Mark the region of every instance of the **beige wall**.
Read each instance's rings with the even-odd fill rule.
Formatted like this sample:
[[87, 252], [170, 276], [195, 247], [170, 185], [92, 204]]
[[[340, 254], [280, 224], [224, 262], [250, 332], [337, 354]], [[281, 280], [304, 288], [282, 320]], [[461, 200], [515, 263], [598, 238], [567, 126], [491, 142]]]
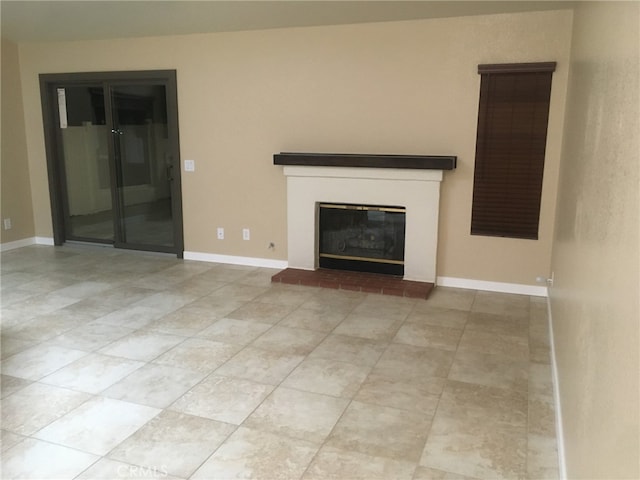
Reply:
[[1, 181], [1, 219], [10, 218], [12, 223], [12, 229], [6, 231], [0, 223], [0, 242], [4, 243], [34, 237], [34, 227], [29, 178], [21, 87], [19, 68], [18, 49], [14, 43], [2, 38], [1, 43], [1, 149], [0, 153], [1, 159], [0, 171]]
[[568, 104], [552, 266], [555, 273], [555, 283], [550, 292], [568, 474], [568, 478], [640, 478], [639, 367], [639, 247], [639, 182], [640, 154], [639, 39], [640, 4], [633, 2], [622, 5], [610, 2], [594, 3], [580, 3], [575, 13]]
[[[563, 121], [572, 15], [569, 11], [548, 12], [370, 24], [106, 41], [20, 45], [20, 51], [37, 235], [51, 236], [51, 226], [37, 73], [168, 68], [177, 69], [181, 153], [183, 158], [196, 160], [196, 173], [183, 173], [185, 249], [189, 251], [279, 259], [287, 259], [286, 186], [281, 167], [272, 166], [272, 154], [281, 151], [310, 151], [458, 155], [459, 169], [446, 173], [442, 188], [438, 276], [533, 284], [536, 276], [549, 273], [554, 210]], [[479, 82], [478, 63], [558, 61], [554, 79], [539, 241], [469, 236]], [[214, 233], [217, 226], [226, 227], [226, 239], [218, 242]], [[251, 241], [241, 241], [241, 228], [251, 228]], [[276, 243], [273, 252], [267, 248], [270, 241]]]

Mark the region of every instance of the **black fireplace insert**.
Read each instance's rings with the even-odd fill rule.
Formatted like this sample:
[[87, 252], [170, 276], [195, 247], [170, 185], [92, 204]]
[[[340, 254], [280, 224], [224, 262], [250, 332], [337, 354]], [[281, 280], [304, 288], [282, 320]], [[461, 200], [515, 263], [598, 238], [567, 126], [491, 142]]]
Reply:
[[319, 208], [319, 266], [323, 268], [378, 273], [402, 276], [404, 271], [405, 223], [406, 211], [404, 207], [367, 205], [320, 203]]

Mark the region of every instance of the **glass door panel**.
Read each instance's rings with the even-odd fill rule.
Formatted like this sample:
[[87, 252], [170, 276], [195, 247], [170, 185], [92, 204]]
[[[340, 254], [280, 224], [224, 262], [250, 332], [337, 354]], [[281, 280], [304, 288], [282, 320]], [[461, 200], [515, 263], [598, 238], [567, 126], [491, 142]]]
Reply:
[[100, 84], [93, 86], [67, 86], [57, 88], [59, 124], [60, 128], [60, 145], [66, 190], [64, 227], [67, 239], [110, 243], [114, 243], [114, 217], [109, 160], [109, 134], [106, 123], [103, 88]]
[[121, 233], [118, 243], [130, 246], [172, 247], [174, 243], [174, 224], [172, 212], [172, 157], [167, 116], [166, 86], [159, 84], [137, 84], [111, 86], [110, 93], [112, 113], [116, 179], [116, 188], [120, 206], [120, 220], [119, 225]]
[[172, 70], [130, 72], [95, 72], [40, 75], [54, 236], [55, 245], [60, 245], [69, 240], [97, 242], [123, 248], [174, 253], [181, 258], [183, 253], [182, 209], [180, 183], [176, 73]]

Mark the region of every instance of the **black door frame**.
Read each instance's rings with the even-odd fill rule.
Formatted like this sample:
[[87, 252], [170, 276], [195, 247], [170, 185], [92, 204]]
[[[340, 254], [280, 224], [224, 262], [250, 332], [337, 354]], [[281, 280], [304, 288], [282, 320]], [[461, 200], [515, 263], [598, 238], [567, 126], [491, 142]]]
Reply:
[[[90, 83], [91, 85], [112, 83], [127, 84], [153, 81], [157, 81], [166, 85], [167, 105], [167, 117], [173, 181], [171, 191], [172, 212], [174, 228], [174, 247], [127, 244], [123, 247], [128, 249], [175, 253], [178, 258], [183, 258], [184, 249], [180, 158], [177, 95], [177, 79], [175, 70], [154, 70], [149, 71], [83, 72], [79, 73], [39, 74], [49, 188], [54, 238], [54, 245], [61, 245], [66, 241], [65, 225], [67, 209], [66, 182], [62, 162], [62, 149], [57, 132], [59, 125], [56, 88], [61, 84], [79, 86]], [[116, 226], [114, 247], [122, 247], [118, 242], [118, 226]], [[109, 141], [109, 149], [114, 148]]]

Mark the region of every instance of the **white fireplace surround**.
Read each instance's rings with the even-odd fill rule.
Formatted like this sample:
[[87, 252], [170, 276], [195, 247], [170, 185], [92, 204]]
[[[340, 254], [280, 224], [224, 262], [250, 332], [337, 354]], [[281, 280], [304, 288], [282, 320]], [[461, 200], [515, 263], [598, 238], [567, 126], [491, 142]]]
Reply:
[[346, 203], [368, 205], [402, 206], [406, 208], [405, 257], [405, 268], [404, 279], [409, 280], [436, 283], [436, 266], [440, 186], [443, 176], [442, 170], [311, 166], [297, 166], [284, 166], [284, 174], [287, 178], [288, 264], [290, 268], [313, 270], [318, 269], [318, 203]]

